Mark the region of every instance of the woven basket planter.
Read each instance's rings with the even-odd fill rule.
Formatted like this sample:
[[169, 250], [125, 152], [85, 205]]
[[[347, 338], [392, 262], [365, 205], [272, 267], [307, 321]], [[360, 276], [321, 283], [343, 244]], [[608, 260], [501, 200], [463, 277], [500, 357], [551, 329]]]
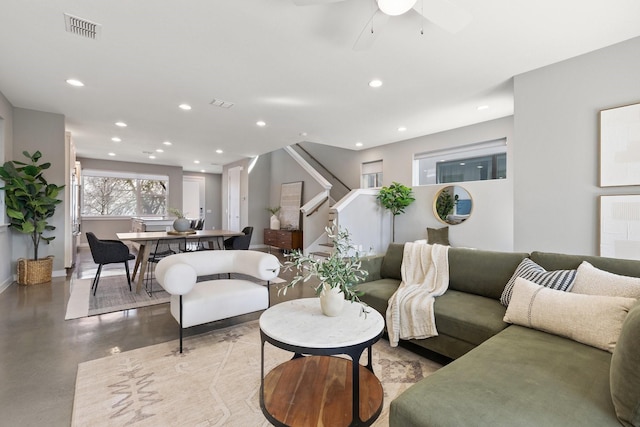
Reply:
[[21, 285], [35, 285], [50, 282], [52, 277], [53, 256], [49, 256], [38, 260], [21, 258], [17, 262], [17, 275], [18, 277], [17, 282]]

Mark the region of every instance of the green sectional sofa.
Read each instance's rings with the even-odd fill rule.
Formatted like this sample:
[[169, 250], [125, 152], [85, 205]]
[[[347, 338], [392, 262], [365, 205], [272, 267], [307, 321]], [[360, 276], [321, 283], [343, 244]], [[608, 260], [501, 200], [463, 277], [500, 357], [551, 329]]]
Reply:
[[[435, 299], [434, 308], [438, 336], [410, 342], [455, 360], [410, 388], [391, 403], [390, 427], [435, 426], [640, 426], [640, 304], [632, 305], [622, 327], [618, 343], [612, 353], [557, 335], [504, 322], [506, 307], [499, 302], [505, 286], [520, 263], [527, 257], [547, 270], [577, 269], [584, 260], [598, 269], [624, 276], [640, 277], [640, 261], [536, 252], [530, 254], [486, 251], [462, 248], [449, 248], [449, 287], [445, 294]], [[384, 256], [366, 259], [362, 262], [369, 272], [367, 282], [359, 284], [362, 301], [385, 316], [388, 301], [400, 284], [403, 244], [391, 244]]]

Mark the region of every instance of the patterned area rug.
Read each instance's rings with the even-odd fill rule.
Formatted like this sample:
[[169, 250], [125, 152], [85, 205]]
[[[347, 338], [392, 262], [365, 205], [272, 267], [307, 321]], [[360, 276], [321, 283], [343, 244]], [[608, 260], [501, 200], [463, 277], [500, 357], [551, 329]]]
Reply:
[[[72, 426], [194, 426], [205, 427], [222, 426], [237, 427], [270, 426], [259, 407], [260, 365], [260, 343], [258, 321], [253, 321], [186, 339], [184, 354], [178, 353], [178, 342], [174, 341], [147, 347], [79, 364], [78, 369], [72, 419]], [[374, 426], [388, 426], [388, 409], [391, 401], [412, 384], [436, 371], [440, 365], [402, 348], [391, 348], [386, 340], [380, 340], [373, 348], [374, 371], [384, 386], [384, 408]], [[265, 343], [265, 373], [293, 356], [289, 353]]]

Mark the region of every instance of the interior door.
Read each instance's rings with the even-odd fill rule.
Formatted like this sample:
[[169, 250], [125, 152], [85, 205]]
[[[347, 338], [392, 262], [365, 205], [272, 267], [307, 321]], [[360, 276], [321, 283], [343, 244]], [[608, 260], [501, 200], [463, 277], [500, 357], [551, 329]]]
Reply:
[[183, 203], [182, 210], [186, 217], [190, 219], [197, 219], [204, 218], [205, 190], [204, 177], [188, 176], [183, 176]]
[[228, 170], [228, 226], [230, 231], [240, 231], [240, 183], [242, 167], [235, 167]]

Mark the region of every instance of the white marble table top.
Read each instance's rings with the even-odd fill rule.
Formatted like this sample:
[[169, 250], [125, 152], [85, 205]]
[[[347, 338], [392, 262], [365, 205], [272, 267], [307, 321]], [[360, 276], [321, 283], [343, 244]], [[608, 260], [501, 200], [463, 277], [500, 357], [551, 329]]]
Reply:
[[321, 312], [319, 298], [303, 298], [284, 302], [271, 307], [262, 314], [259, 321], [260, 327], [263, 332], [273, 339], [283, 343], [295, 346], [320, 349], [327, 348], [345, 347], [363, 343], [378, 336], [384, 328], [384, 319], [376, 310], [369, 308], [367, 314], [362, 313], [362, 304], [345, 301], [343, 313], [336, 317], [327, 317]]

